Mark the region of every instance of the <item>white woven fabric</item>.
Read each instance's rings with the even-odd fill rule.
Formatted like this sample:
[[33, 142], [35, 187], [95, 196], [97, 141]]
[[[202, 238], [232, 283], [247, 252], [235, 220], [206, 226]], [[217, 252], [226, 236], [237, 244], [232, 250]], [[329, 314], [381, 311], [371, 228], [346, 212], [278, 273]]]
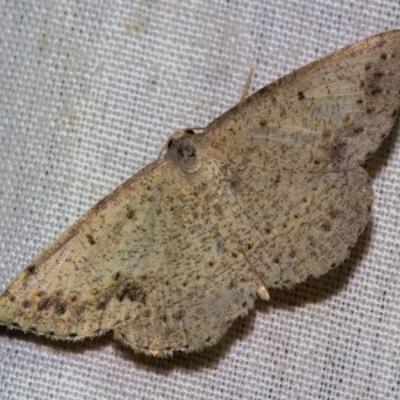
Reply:
[[[80, 215], [115, 187], [156, 157], [162, 145], [172, 132], [183, 127], [204, 126], [238, 101], [251, 67], [255, 69], [252, 91], [324, 54], [372, 34], [400, 26], [400, 6], [398, 0], [308, 1], [295, 0], [261, 1], [178, 1], [156, 0], [103, 2], [87, 1], [38, 1], [0, 3], [0, 287], [1, 292], [30, 261]], [[391, 399], [400, 398], [400, 160], [400, 141], [395, 131], [365, 166], [374, 179], [375, 200], [372, 219], [347, 262], [318, 280], [311, 280], [290, 291], [273, 291], [269, 303], [257, 302], [256, 311], [236, 322], [219, 344], [198, 354], [177, 355], [172, 359], [156, 359], [138, 355], [112, 340], [111, 335], [76, 343], [56, 342], [0, 327], [0, 399], [91, 399]]]

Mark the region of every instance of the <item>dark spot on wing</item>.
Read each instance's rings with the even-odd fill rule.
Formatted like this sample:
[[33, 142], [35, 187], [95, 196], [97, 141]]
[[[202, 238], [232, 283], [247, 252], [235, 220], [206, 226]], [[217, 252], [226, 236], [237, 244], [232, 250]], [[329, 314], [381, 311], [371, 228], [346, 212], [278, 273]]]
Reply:
[[388, 42], [384, 39], [380, 40], [376, 45], [378, 47], [382, 47]]
[[27, 274], [28, 274], [32, 275], [36, 273], [36, 269], [37, 269], [36, 265], [32, 264], [30, 264], [26, 269]]
[[183, 309], [181, 309], [177, 311], [172, 315], [173, 318], [177, 320], [181, 320], [183, 319], [185, 315], [185, 310]]
[[217, 215], [223, 215], [222, 207], [221, 206], [219, 202], [215, 202], [211, 204], [213, 205], [212, 206], [215, 211]]
[[37, 304], [37, 311], [43, 311], [48, 309], [54, 306], [54, 311], [56, 315], [61, 316], [66, 312], [67, 308], [67, 302], [60, 298], [63, 294], [63, 290], [58, 290], [49, 296], [45, 298], [45, 293], [40, 292], [40, 299]]
[[127, 212], [126, 216], [128, 220], [129, 219], [134, 219], [134, 218], [136, 215], [135, 211], [130, 209], [128, 209]]
[[9, 301], [13, 303], [16, 299], [15, 295], [14, 295], [10, 293], [5, 293], [4, 296], [8, 296], [6, 297], [10, 300]]
[[70, 296], [69, 300], [72, 304], [73, 303], [77, 300], [78, 296], [76, 295], [71, 295], [73, 296]]
[[329, 213], [329, 215], [332, 220], [336, 219], [339, 215], [340, 214], [339, 211], [333, 208], [330, 208]]
[[90, 245], [94, 245], [96, 243], [93, 236], [89, 234], [86, 235], [88, 241]]
[[22, 303], [22, 307], [26, 309], [31, 307], [32, 304], [31, 303], [29, 300], [24, 300]]
[[298, 98], [299, 100], [303, 100], [305, 97], [304, 93], [301, 91], [299, 91], [298, 94]]
[[125, 298], [127, 298], [131, 301], [138, 301], [142, 303], [144, 302], [146, 296], [141, 286], [133, 282], [125, 282], [121, 285], [120, 286], [118, 290], [117, 297], [118, 301], [122, 302]]
[[[123, 280], [122, 282], [119, 276], [117, 281], [106, 289], [97, 297], [96, 302], [96, 309], [101, 310], [106, 309], [109, 302], [114, 298], [121, 302], [128, 298], [132, 302], [136, 301], [143, 304], [145, 304], [146, 294], [142, 286], [137, 283], [138, 282]], [[112, 277], [115, 278], [116, 274]]]
[[344, 121], [347, 125], [353, 118], [353, 114], [351, 113], [349, 113], [345, 116]]
[[238, 180], [235, 178], [231, 178], [230, 182], [229, 183], [229, 187], [232, 194], [239, 194], [240, 192], [240, 188]]
[[323, 230], [327, 232], [331, 231], [332, 227], [331, 223], [327, 221], [325, 221], [321, 226], [322, 230]]
[[364, 128], [362, 127], [357, 127], [356, 129], [355, 127], [353, 131], [355, 135], [358, 135], [364, 131]]
[[329, 152], [330, 158], [331, 161], [333, 165], [339, 165], [343, 160], [345, 152], [346, 147], [346, 143], [340, 140], [335, 140], [337, 141], [333, 142]]
[[109, 299], [110, 301], [109, 297], [108, 299], [103, 298], [103, 299], [99, 301], [96, 305], [96, 309], [99, 310], [105, 310], [107, 306]]
[[371, 88], [370, 93], [371, 95], [375, 96], [380, 94], [383, 93], [383, 89], [379, 87], [373, 87], [375, 88]]
[[114, 281], [118, 281], [120, 279], [121, 275], [121, 274], [119, 271], [115, 273], [112, 277], [112, 278]]
[[[216, 246], [216, 249], [218, 253], [221, 253], [225, 251], [225, 246], [222, 238], [219, 232], [218, 231], [214, 231], [213, 238], [215, 242]], [[214, 264], [211, 260], [208, 265], [213, 266]]]
[[45, 297], [40, 300], [39, 301], [37, 305], [37, 311], [42, 311], [50, 307], [51, 305], [50, 299], [49, 297]]
[[55, 314], [59, 316], [64, 315], [67, 309], [67, 307], [66, 302], [61, 300], [57, 300], [56, 302], [55, 300]]

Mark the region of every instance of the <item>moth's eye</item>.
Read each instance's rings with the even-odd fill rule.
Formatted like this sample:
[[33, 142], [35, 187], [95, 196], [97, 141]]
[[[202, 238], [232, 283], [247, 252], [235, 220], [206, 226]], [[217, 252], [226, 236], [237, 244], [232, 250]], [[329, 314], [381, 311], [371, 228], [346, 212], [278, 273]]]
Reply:
[[185, 130], [185, 133], [190, 134], [195, 134], [195, 132], [193, 130], [189, 129]]
[[172, 144], [172, 139], [171, 139], [168, 141], [167, 148], [171, 148]]

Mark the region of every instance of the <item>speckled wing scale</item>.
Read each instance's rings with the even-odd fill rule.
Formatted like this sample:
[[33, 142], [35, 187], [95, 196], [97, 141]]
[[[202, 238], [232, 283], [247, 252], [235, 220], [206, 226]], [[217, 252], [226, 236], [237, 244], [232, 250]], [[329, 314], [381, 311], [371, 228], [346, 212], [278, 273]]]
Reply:
[[318, 60], [272, 83], [246, 99], [214, 121], [200, 134], [182, 130], [170, 137], [165, 155], [132, 177], [81, 217], [20, 274], [0, 297], [0, 324], [59, 339], [76, 340], [113, 330], [117, 338], [137, 351], [158, 356], [171, 355], [175, 350], [196, 351], [217, 342], [236, 317], [243, 316], [253, 307], [256, 296], [268, 300], [268, 288], [289, 287], [312, 276], [317, 277], [345, 260], [368, 221], [373, 195], [367, 172], [360, 166], [391, 130], [400, 105], [400, 31], [392, 31], [371, 37]]

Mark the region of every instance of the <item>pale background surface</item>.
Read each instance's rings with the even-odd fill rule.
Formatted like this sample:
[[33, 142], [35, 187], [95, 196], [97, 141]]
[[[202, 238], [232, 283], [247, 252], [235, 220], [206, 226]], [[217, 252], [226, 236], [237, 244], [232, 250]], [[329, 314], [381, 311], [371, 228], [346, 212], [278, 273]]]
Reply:
[[[1, 2], [0, 10], [0, 291], [4, 290], [16, 275], [47, 245], [88, 208], [142, 167], [156, 158], [163, 143], [174, 130], [189, 126], [203, 126], [236, 103], [239, 99], [250, 68], [255, 67], [251, 92], [324, 54], [372, 34], [400, 27], [400, 6], [398, 0], [366, 1], [202, 1], [121, 1], [115, 2], [83, 1], [79, 2], [55, 1]], [[8, 399], [254, 399], [400, 399], [400, 142], [397, 132], [393, 133], [366, 165], [374, 179], [375, 201], [371, 222], [345, 264], [318, 280], [312, 280], [291, 291], [273, 291], [270, 303], [257, 302], [256, 312], [236, 322], [219, 344], [198, 354], [178, 355], [172, 359], [160, 360], [138, 355], [113, 341], [111, 335], [78, 343], [62, 343], [0, 328], [0, 399]]]

